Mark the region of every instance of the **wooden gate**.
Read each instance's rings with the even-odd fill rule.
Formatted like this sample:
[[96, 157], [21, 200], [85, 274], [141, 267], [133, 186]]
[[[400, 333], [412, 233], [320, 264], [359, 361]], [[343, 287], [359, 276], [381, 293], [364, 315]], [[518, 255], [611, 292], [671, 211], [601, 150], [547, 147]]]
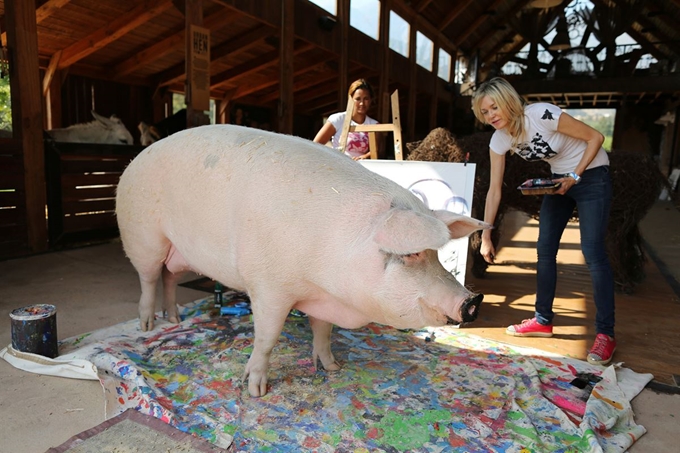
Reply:
[[21, 140], [5, 138], [0, 138], [0, 258], [8, 258], [25, 255], [30, 253], [28, 238], [23, 153]]
[[48, 231], [50, 249], [71, 243], [116, 237], [118, 233], [115, 211], [115, 194], [119, 178], [127, 165], [144, 147], [140, 145], [120, 145], [73, 143], [61, 143], [46, 139], [45, 144], [46, 159], [45, 168], [47, 183]]

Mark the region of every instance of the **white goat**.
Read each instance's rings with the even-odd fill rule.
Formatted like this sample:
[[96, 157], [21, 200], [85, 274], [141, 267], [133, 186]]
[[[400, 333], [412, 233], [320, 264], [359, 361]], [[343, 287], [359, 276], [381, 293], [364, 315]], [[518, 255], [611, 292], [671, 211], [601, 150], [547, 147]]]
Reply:
[[120, 119], [114, 115], [109, 118], [103, 117], [92, 110], [92, 114], [95, 120], [88, 123], [82, 123], [59, 129], [53, 129], [46, 131], [54, 141], [61, 142], [95, 143], [112, 144], [133, 144], [133, 138], [131, 134]]

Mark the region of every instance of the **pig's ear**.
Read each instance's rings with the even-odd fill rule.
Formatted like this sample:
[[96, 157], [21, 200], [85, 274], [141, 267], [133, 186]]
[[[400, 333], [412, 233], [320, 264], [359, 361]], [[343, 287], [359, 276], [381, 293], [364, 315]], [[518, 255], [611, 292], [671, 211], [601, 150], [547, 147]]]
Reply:
[[383, 251], [402, 255], [416, 253], [428, 249], [439, 249], [450, 240], [450, 233], [445, 223], [431, 215], [427, 215], [410, 210], [393, 208], [378, 218], [374, 239]]
[[456, 214], [452, 212], [444, 210], [433, 211], [434, 215], [448, 226], [451, 239], [456, 239], [467, 236], [475, 231], [482, 229], [488, 229], [493, 228], [493, 225], [487, 223], [464, 215]]

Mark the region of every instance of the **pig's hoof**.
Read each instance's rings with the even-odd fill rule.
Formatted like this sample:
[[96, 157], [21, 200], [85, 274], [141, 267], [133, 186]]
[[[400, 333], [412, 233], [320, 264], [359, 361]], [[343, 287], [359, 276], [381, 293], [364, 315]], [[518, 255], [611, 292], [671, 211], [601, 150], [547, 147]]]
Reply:
[[333, 362], [327, 365], [323, 365], [323, 368], [327, 371], [337, 371], [341, 369], [341, 367], [336, 361]]
[[249, 392], [252, 397], [261, 397], [267, 394], [267, 379], [252, 379], [252, 375], [248, 383], [248, 388]]
[[177, 316], [169, 315], [167, 318], [170, 323], [176, 324], [180, 323], [180, 319], [178, 315]]
[[154, 322], [153, 318], [149, 319], [146, 319], [140, 318], [140, 329], [143, 331], [149, 331], [153, 330], [154, 326]]
[[467, 323], [475, 321], [478, 315], [479, 311], [479, 307], [483, 299], [483, 294], [479, 294], [467, 300], [463, 303], [461, 310], [461, 319], [463, 323]]

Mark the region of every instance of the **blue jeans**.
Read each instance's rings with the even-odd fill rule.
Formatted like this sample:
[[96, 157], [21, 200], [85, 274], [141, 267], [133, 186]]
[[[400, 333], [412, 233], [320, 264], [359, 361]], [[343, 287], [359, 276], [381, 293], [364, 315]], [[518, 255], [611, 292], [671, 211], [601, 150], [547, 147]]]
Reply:
[[[556, 286], [557, 274], [556, 257], [562, 235], [575, 207], [578, 212], [581, 240], [581, 248], [591, 276], [596, 313], [595, 323], [596, 331], [614, 337], [615, 312], [613, 272], [606, 252], [605, 241], [612, 197], [612, 186], [608, 166], [599, 166], [585, 171], [579, 184], [572, 186], [565, 195], [544, 195], [539, 216], [539, 235], [537, 247], [538, 260], [537, 265], [537, 293], [535, 307], [535, 316], [539, 323], [546, 325], [552, 323], [554, 313], [552, 309]], [[563, 175], [553, 174], [554, 179]]]

